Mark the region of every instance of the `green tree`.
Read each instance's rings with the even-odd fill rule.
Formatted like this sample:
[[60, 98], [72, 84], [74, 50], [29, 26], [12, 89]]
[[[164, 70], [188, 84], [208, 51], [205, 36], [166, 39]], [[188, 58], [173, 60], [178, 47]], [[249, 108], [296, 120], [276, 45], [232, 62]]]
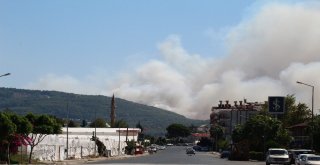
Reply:
[[294, 96], [295, 95], [287, 95], [287, 96], [285, 99], [285, 108], [286, 110], [284, 115], [282, 119], [282, 121], [285, 127], [287, 127], [298, 124], [306, 122], [310, 119], [311, 119], [311, 112], [307, 105], [303, 103], [300, 103], [296, 104], [296, 100]]
[[96, 119], [91, 123], [90, 123], [89, 127], [94, 128], [94, 127], [99, 128], [106, 128], [106, 121], [102, 118], [98, 118]]
[[86, 120], [82, 120], [81, 127], [86, 127], [88, 123], [87, 122]]
[[68, 124], [68, 127], [79, 127], [79, 124], [72, 120], [70, 120]]
[[190, 129], [187, 127], [181, 124], [177, 124], [175, 123], [170, 125], [166, 128], [167, 132], [167, 135], [165, 135], [169, 138], [185, 137], [189, 136], [191, 133]]
[[[233, 132], [232, 137], [233, 142], [238, 143], [242, 142], [243, 141], [247, 141], [249, 144], [250, 150], [255, 151], [260, 151], [265, 152], [265, 149], [269, 147], [287, 147], [291, 141], [293, 139], [292, 138], [289, 134], [285, 128], [284, 130], [282, 123], [278, 120], [269, 116], [260, 115], [256, 115], [256, 116], [250, 118], [244, 125], [236, 127]], [[268, 146], [268, 144], [277, 145], [275, 146]]]
[[319, 154], [320, 150], [320, 116], [318, 115], [314, 117], [314, 122], [313, 129], [310, 130], [313, 130], [314, 147], [314, 148]]
[[53, 116], [45, 115], [35, 115], [31, 113], [30, 113], [26, 115], [26, 117], [33, 126], [33, 128], [32, 132], [30, 136], [31, 140], [27, 142], [30, 146], [29, 163], [31, 163], [31, 160], [33, 152], [34, 147], [38, 145], [48, 134], [57, 134], [62, 133], [61, 127], [62, 127], [61, 123], [54, 117]]
[[115, 121], [114, 127], [117, 128], [128, 128], [129, 126], [126, 121], [121, 119], [122, 120], [119, 120]]
[[215, 125], [211, 127], [210, 128], [210, 136], [215, 139], [219, 139], [222, 138], [223, 134], [224, 134], [223, 131], [223, 127], [222, 127], [219, 125]]
[[136, 128], [140, 128], [141, 132], [142, 133], [143, 133], [144, 129], [140, 122], [140, 121], [136, 124]]
[[10, 145], [9, 159], [10, 161], [10, 153], [17, 153], [18, 149], [18, 147], [24, 144], [29, 140], [28, 136], [32, 131], [33, 128], [31, 123], [28, 121], [26, 117], [18, 115], [14, 113], [9, 113], [8, 115], [10, 119], [16, 126], [16, 131], [13, 136], [11, 136], [9, 141]]
[[215, 148], [217, 152], [219, 147], [218, 144], [219, 140], [223, 140], [222, 138], [224, 133], [223, 132], [223, 127], [222, 127], [219, 125], [214, 125], [210, 127], [210, 135], [213, 140], [214, 138]]
[[10, 150], [9, 152], [10, 144], [10, 138], [13, 136], [17, 129], [16, 125], [11, 121], [9, 116], [6, 113], [0, 112], [0, 138], [1, 146], [0, 148], [1, 152], [0, 154], [2, 161], [5, 157], [10, 165]]

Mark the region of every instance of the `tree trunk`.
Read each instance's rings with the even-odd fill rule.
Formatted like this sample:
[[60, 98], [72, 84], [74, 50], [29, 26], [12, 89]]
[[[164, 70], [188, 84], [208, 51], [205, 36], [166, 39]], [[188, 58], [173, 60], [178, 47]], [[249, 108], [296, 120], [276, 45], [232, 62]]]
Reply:
[[30, 145], [30, 151], [28, 163], [31, 164], [32, 152], [33, 152], [34, 146], [32, 145]]
[[9, 165], [10, 163], [10, 143], [8, 143], [7, 148], [7, 161]]

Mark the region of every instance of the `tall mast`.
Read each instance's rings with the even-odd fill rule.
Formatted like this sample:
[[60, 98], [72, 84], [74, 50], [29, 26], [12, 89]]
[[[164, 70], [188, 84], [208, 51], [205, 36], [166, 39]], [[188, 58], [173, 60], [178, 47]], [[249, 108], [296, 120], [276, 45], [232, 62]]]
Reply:
[[111, 128], [114, 128], [115, 124], [115, 107], [116, 109], [115, 103], [115, 99], [114, 94], [113, 94], [111, 102], [111, 112], [110, 116], [111, 120]]

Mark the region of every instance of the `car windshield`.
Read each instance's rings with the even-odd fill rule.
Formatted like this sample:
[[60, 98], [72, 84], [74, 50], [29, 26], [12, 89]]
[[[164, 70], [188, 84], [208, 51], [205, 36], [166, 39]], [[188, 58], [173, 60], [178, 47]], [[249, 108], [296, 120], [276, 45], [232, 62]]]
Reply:
[[309, 159], [307, 160], [312, 161], [320, 161], [320, 157], [317, 156], [317, 157], [312, 156], [307, 158]]
[[314, 152], [310, 151], [306, 150], [307, 151], [294, 151], [296, 155], [303, 154], [312, 154]]
[[287, 151], [283, 150], [270, 150], [270, 154], [273, 155], [282, 155], [287, 154]]

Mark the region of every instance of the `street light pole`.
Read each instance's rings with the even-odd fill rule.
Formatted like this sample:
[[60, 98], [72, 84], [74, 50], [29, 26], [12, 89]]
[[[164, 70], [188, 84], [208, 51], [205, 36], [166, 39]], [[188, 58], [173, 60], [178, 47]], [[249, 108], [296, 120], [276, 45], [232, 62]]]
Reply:
[[8, 76], [12, 74], [9, 73], [5, 73], [7, 74], [0, 75], [0, 77]]
[[312, 123], [311, 128], [312, 126], [312, 130], [311, 134], [312, 132], [311, 139], [311, 149], [313, 149], [313, 128], [314, 114], [314, 86], [309, 84], [304, 83], [299, 81], [296, 82], [299, 84], [300, 84], [308, 86], [312, 88], [312, 107], [311, 108], [312, 114], [311, 118], [312, 117], [311, 121]]

